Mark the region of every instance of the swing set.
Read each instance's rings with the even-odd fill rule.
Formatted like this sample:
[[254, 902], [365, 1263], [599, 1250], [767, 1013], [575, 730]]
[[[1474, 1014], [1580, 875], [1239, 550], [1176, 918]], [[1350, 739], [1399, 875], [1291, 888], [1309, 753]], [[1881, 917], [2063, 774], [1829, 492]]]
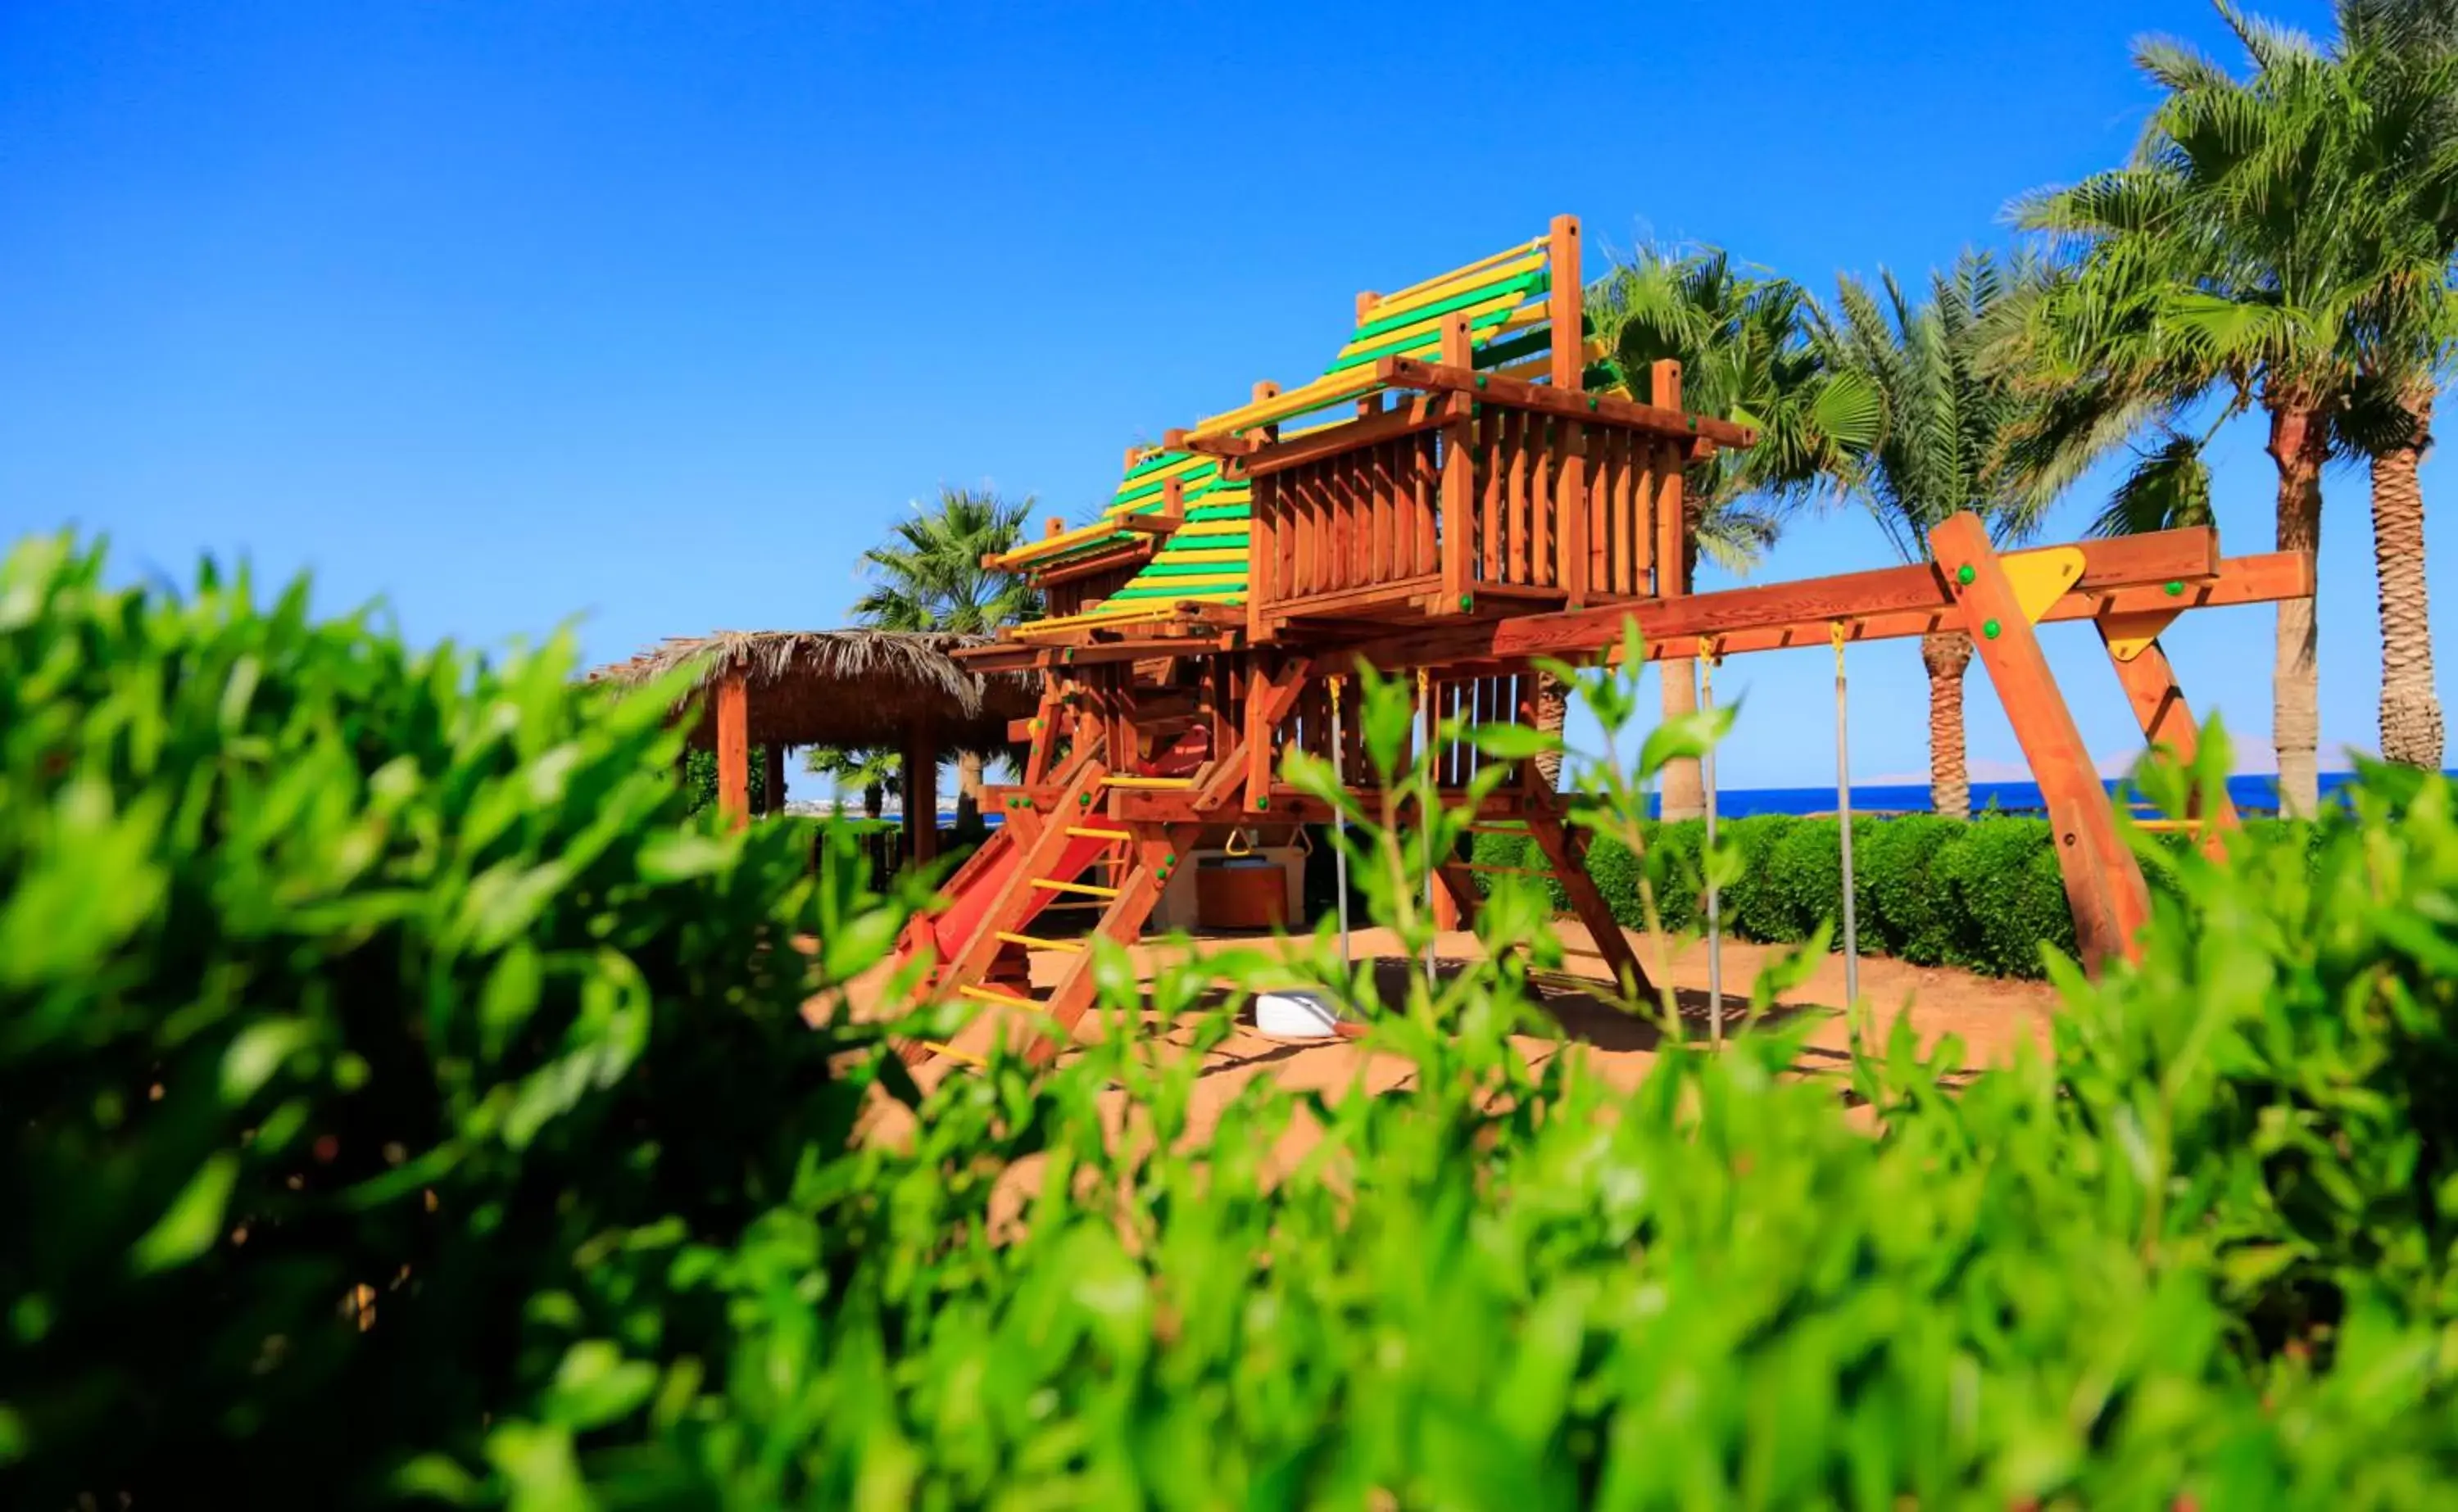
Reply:
[[[985, 559], [986, 567], [1028, 574], [1050, 613], [962, 656], [975, 671], [1037, 676], [1038, 709], [1010, 732], [1030, 749], [1019, 782], [985, 789], [1004, 823], [948, 881], [943, 910], [909, 926], [903, 949], [930, 960], [933, 990], [980, 1002], [1044, 1030], [1031, 1053], [1053, 1055], [1092, 1003], [1094, 984], [1085, 942], [1028, 933], [1035, 917], [1060, 899], [1096, 908], [1095, 932], [1132, 942], [1177, 869], [1229, 834], [1278, 844], [1337, 811], [1277, 780], [1287, 752], [1308, 750], [1344, 774], [1364, 771], [1354, 669], [1414, 673], [1418, 742], [1434, 766], [1436, 801], [1458, 807], [1491, 756], [1440, 735], [1447, 722], [1535, 721], [1535, 662], [1617, 659], [1626, 624], [1635, 620], [1649, 658], [1697, 662], [1712, 707], [1714, 668], [1729, 654], [1828, 643], [1836, 655], [1839, 802], [1845, 818], [1843, 914], [1848, 990], [1857, 992], [1844, 658], [1848, 646], [1960, 630], [1970, 636], [2044, 797], [2086, 965], [2131, 954], [2149, 909], [2143, 879], [2038, 642], [2040, 624], [2089, 620], [2149, 742], [2192, 758], [2193, 718], [2156, 636], [2184, 611], [2310, 597], [2313, 565], [2302, 552], [2222, 558], [2215, 531], [2198, 528], [2001, 554], [1976, 516], [1959, 513], [1931, 530], [1925, 564], [1694, 593], [1685, 568], [1684, 468], [1757, 439], [1750, 427], [1681, 408], [1679, 364], [1655, 363], [1642, 404], [1595, 341], [1582, 309], [1578, 221], [1564, 216], [1534, 239], [1393, 293], [1358, 295], [1353, 331], [1321, 377], [1290, 388], [1258, 383], [1247, 403], [1129, 452], [1117, 494], [1099, 520]], [[1624, 994], [1654, 988], [1585, 868], [1586, 839], [1527, 760], [1475, 802], [1474, 822], [1525, 828]], [[1440, 860], [1432, 881], [1467, 915], [1481, 901], [1469, 862]], [[1050, 991], [1033, 992], [1026, 959], [1036, 949], [1069, 958]], [[1720, 965], [1710, 952], [1712, 1033], [1722, 1034]], [[2237, 818], [2224, 800], [2188, 823], [2224, 829]], [[1381, 794], [1348, 788], [1370, 810]]]

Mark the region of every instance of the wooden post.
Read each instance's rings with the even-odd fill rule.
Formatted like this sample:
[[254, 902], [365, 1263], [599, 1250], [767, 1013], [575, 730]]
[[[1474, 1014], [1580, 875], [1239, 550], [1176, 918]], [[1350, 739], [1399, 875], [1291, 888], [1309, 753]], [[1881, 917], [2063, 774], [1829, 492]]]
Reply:
[[[1656, 570], [1656, 597], [1668, 599], [1686, 595], [1691, 590], [1682, 466], [1686, 450], [1677, 445], [1652, 448], [1659, 461], [1653, 510], [1655, 516]], [[1681, 369], [1679, 362], [1668, 359], [1656, 362], [1651, 368], [1651, 402], [1661, 408], [1681, 409]]]
[[773, 738], [763, 747], [763, 765], [764, 813], [771, 815], [781, 815], [785, 809], [785, 749], [782, 743]]
[[744, 673], [737, 671], [726, 673], [718, 686], [716, 704], [716, 743], [719, 805], [734, 828], [743, 828], [749, 821], [747, 682]]
[[[1470, 559], [1475, 547], [1474, 509], [1477, 422], [1472, 413], [1462, 413], [1443, 429], [1446, 443], [1439, 482], [1441, 595], [1435, 614], [1456, 614], [1468, 611], [1470, 606]], [[1447, 322], [1442, 334], [1441, 362], [1448, 367], [1472, 368], [1473, 349], [1466, 319], [1455, 317]]]
[[1936, 569], [1977, 649], [2049, 808], [2059, 866], [2075, 922], [2077, 943], [2087, 967], [2096, 972], [2112, 958], [2139, 959], [2138, 933], [2149, 917], [2149, 899], [2139, 865], [2116, 831], [2114, 810], [2028, 618], [1978, 517], [1961, 511], [1936, 527], [1928, 536]]
[[1548, 317], [1551, 329], [1550, 380], [1552, 386], [1565, 392], [1578, 392], [1583, 386], [1585, 349], [1579, 221], [1573, 216], [1554, 217], [1549, 234], [1551, 285], [1548, 297]]
[[[2111, 664], [2127, 695], [2149, 748], [2165, 748], [2177, 764], [2190, 766], [2198, 756], [2198, 733], [2171, 664], [2155, 637], [2146, 643], [2127, 644], [2125, 615], [2095, 617], [2093, 622], [2110, 652]], [[2188, 817], [2209, 818], [2212, 832], [2206, 850], [2215, 855], [2221, 849], [2217, 835], [2239, 826], [2239, 817], [2223, 786], [2219, 788], [2217, 809], [2205, 816], [2196, 811]], [[2199, 808], [2198, 789], [2191, 800]], [[2162, 623], [2173, 615], [2157, 614]]]
[[936, 829], [937, 776], [939, 754], [934, 733], [927, 723], [917, 721], [908, 731], [904, 756], [906, 852], [911, 864], [918, 866], [936, 859]]

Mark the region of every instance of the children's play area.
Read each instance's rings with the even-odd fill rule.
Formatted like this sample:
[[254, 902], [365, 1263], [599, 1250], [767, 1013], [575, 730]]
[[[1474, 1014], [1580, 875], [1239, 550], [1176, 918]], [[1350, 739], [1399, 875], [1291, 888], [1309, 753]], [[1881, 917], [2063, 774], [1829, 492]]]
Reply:
[[[1562, 216], [1537, 238], [1394, 291], [1359, 293], [1351, 330], [1321, 375], [1294, 387], [1256, 382], [1246, 402], [1129, 452], [1116, 496], [1096, 523], [1050, 533], [984, 565], [1030, 574], [1050, 612], [958, 657], [975, 672], [1037, 677], [1038, 710], [1010, 733], [1031, 744], [1021, 781], [985, 790], [1003, 823], [947, 883], [948, 907], [908, 929], [905, 950], [932, 955], [934, 989], [1073, 1026], [1094, 996], [1085, 942], [1033, 932], [1053, 907], [1095, 912], [1095, 931], [1126, 942], [1143, 929], [1172, 879], [1199, 855], [1281, 847], [1332, 814], [1277, 778], [1282, 754], [1297, 748], [1361, 773], [1356, 667], [1413, 677], [1425, 738], [1450, 718], [1534, 721], [1535, 658], [1579, 663], [1615, 657], [1634, 619], [1649, 657], [1714, 665], [1744, 652], [1832, 644], [1841, 673], [1845, 646], [1959, 629], [1970, 635], [2049, 808], [2062, 877], [2086, 963], [2130, 953], [2148, 908], [2145, 882], [2037, 639], [2045, 622], [2089, 620], [2147, 742], [2193, 756], [2195, 720], [2158, 634], [2187, 610], [2311, 596], [2312, 564], [2301, 552], [2225, 557], [2208, 528], [2001, 552], [1970, 513], [1937, 526], [1927, 564], [1694, 594], [1684, 549], [1684, 467], [1720, 448], [1753, 445], [1751, 427], [1681, 408], [1678, 364], [1625, 375], [1609, 361], [1582, 314], [1579, 222]], [[1585, 871], [1583, 839], [1531, 762], [1521, 762], [1474, 817], [1529, 832], [1625, 992], [1648, 991], [1648, 974]], [[1463, 804], [1481, 754], [1460, 741], [1432, 754], [1443, 801]], [[1480, 900], [1471, 862], [1439, 865], [1443, 902], [1465, 914]], [[1033, 994], [1026, 955], [1042, 948], [1074, 957], [1052, 989]], [[2237, 822], [2225, 799], [2181, 822], [2216, 832]]]

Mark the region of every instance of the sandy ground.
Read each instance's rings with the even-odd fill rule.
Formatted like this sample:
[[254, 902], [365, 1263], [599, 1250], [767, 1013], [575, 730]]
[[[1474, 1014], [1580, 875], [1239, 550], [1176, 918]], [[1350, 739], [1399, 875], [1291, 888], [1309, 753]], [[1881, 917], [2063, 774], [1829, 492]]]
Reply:
[[[2001, 1064], [2024, 1038], [2044, 1048], [2056, 993], [2043, 984], [1989, 980], [1956, 971], [1864, 958], [1860, 964], [1859, 991], [1882, 1032], [1906, 1014], [1926, 1046], [1949, 1033], [1961, 1037], [1968, 1066]], [[1192, 1111], [1192, 1134], [1206, 1134], [1223, 1107], [1252, 1077], [1267, 1075], [1290, 1086], [1336, 1091], [1357, 1087], [1372, 1094], [1400, 1084], [1409, 1066], [1342, 1041], [1301, 1044], [1275, 1042], [1243, 1025], [1208, 1055]], [[1636, 1085], [1660, 1050], [1656, 1027], [1594, 997], [1575, 981], [1544, 981], [1544, 1005], [1564, 1025], [1572, 1052], [1586, 1055], [1614, 1083]], [[1798, 1066], [1803, 1075], [1834, 1075], [1845, 1061], [1844, 976], [1842, 957], [1829, 954], [1802, 985], [1777, 999], [1781, 1011], [1813, 1013], [1819, 1020]], [[1669, 974], [1690, 1036], [1703, 1039], [1709, 1031], [1708, 961], [1704, 943], [1693, 942], [1674, 957]], [[1727, 942], [1721, 954], [1728, 1012], [1746, 1007], [1748, 986], [1775, 948]], [[1189, 942], [1147, 941], [1131, 951], [1143, 980], [1149, 981], [1160, 952], [1192, 948], [1198, 955], [1273, 944], [1266, 936], [1200, 936]], [[1376, 960], [1388, 996], [1416, 963], [1400, 958], [1397, 941], [1385, 930], [1362, 930], [1353, 939], [1356, 957]], [[1606, 975], [1583, 928], [1567, 921], [1559, 925], [1571, 972], [1601, 984]], [[1443, 935], [1437, 948], [1438, 971], [1482, 953], [1473, 934]], [[877, 1011], [885, 972], [855, 983], [849, 997], [857, 1016]], [[1033, 953], [1035, 985], [1048, 987], [1073, 958], [1050, 951]], [[944, 1056], [919, 1073], [926, 1085], [963, 1068]], [[1155, 1021], [1151, 1027], [1166, 1043], [1187, 1044], [1182, 1028]], [[1532, 1057], [1557, 1052], [1553, 1043], [1531, 1037], [1522, 1047]], [[1654, 969], [1655, 956], [1644, 937], [1635, 939], [1641, 961]], [[990, 1026], [979, 1023], [960, 1044], [989, 1037]], [[899, 1126], [892, 1116], [879, 1127], [883, 1132]]]

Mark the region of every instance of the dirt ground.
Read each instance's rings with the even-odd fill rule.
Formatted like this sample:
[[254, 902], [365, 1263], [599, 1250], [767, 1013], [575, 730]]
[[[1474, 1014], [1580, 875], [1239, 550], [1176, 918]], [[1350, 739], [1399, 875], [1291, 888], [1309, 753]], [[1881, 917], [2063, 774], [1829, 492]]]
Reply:
[[[1906, 1013], [1925, 1046], [1951, 1033], [1964, 1041], [1968, 1065], [2001, 1064], [2026, 1037], [2044, 1049], [2056, 994], [2045, 984], [1990, 980], [1957, 971], [1866, 958], [1860, 963], [1859, 990], [1882, 1031]], [[1359, 1086], [1371, 1094], [1400, 1084], [1409, 1067], [1344, 1041], [1291, 1043], [1267, 1040], [1248, 1025], [1210, 1052], [1192, 1111], [1193, 1132], [1200, 1137], [1247, 1079], [1266, 1074], [1291, 1086], [1332, 1091]], [[1573, 1053], [1585, 1054], [1615, 1083], [1636, 1085], [1659, 1052], [1657, 1029], [1594, 997], [1574, 981], [1547, 978], [1541, 984], [1544, 1005], [1566, 1027]], [[1798, 1068], [1805, 1075], [1833, 1075], [1845, 1060], [1844, 978], [1843, 958], [1830, 954], [1800, 987], [1778, 997], [1781, 1010], [1815, 1014], [1820, 1018]], [[1669, 973], [1689, 1034], [1703, 1039], [1709, 1031], [1708, 960], [1704, 943], [1692, 942], [1674, 956]], [[1746, 1008], [1749, 985], [1775, 948], [1729, 942], [1721, 949], [1727, 1012]], [[1376, 960], [1386, 995], [1396, 995], [1406, 973], [1414, 968], [1387, 930], [1360, 930], [1352, 941], [1355, 957]], [[1573, 922], [1559, 924], [1572, 974], [1601, 984], [1607, 976], [1586, 932]], [[1443, 935], [1437, 946], [1437, 969], [1452, 969], [1482, 952], [1473, 934]], [[1190, 944], [1198, 955], [1271, 943], [1265, 936], [1198, 936]], [[884, 971], [856, 983], [849, 997], [857, 1017], [879, 1009]], [[1052, 985], [1071, 957], [1035, 951], [1032, 974], [1038, 986]], [[1147, 982], [1159, 953], [1189, 946], [1153, 940], [1130, 951]], [[920, 1073], [926, 1085], [961, 1067], [944, 1056]], [[1163, 1041], [1186, 1045], [1188, 1036], [1178, 1025], [1154, 1024]], [[1552, 1043], [1531, 1037], [1522, 1046], [1531, 1058], [1555, 1052]], [[1656, 958], [1645, 937], [1635, 937], [1640, 959], [1653, 970]], [[966, 1042], [991, 1032], [978, 1023]]]

